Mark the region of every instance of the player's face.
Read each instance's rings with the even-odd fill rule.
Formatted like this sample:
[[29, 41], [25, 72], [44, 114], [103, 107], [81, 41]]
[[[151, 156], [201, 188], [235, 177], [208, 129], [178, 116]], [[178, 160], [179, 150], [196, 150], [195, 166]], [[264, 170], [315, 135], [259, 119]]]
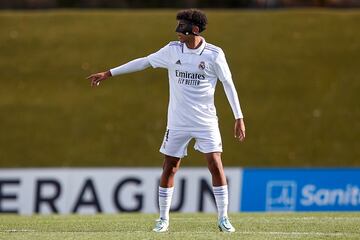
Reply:
[[[190, 41], [193, 36], [191, 34], [187, 35], [183, 33], [179, 32], [176, 32], [179, 40], [181, 42], [186, 42]], [[189, 25], [185, 22], [181, 20], [177, 22], [179, 23], [178, 24], [177, 29], [181, 30], [181, 31], [185, 30], [188, 26]]]
[[183, 43], [189, 41], [189, 35], [186, 35], [182, 33], [177, 33], [177, 34], [179, 41]]

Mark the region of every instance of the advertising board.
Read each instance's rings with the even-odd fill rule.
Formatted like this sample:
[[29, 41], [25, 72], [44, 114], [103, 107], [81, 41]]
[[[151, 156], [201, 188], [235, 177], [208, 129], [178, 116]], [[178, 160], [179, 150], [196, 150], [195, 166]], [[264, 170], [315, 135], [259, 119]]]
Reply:
[[360, 169], [356, 168], [351, 169], [349, 168], [317, 168], [271, 169], [245, 168], [243, 171], [243, 182], [241, 203], [240, 210], [243, 211], [360, 211]]
[[[128, 212], [140, 212], [153, 213], [158, 212], [158, 186], [161, 173], [161, 168], [64, 168], [48, 169], [0, 169], [0, 213], [8, 213], [31, 214], [38, 213], [42, 214], [57, 213], [63, 214], [76, 213], [84, 214]], [[175, 181], [175, 187], [172, 205], [172, 211], [187, 212], [217, 212], [212, 190], [211, 176], [207, 168], [182, 168], [178, 171]], [[238, 211], [240, 194], [241, 172], [240, 168], [228, 168], [226, 172], [229, 184], [230, 204], [229, 211]]]

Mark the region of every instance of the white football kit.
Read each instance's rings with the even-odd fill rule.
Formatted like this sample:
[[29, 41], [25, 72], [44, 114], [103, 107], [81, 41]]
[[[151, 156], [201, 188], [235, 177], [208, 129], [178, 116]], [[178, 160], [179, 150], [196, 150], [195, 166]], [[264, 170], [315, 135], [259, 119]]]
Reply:
[[231, 73], [224, 54], [221, 48], [208, 43], [203, 39], [200, 47], [193, 49], [187, 48], [186, 44], [176, 41], [171, 42], [161, 49], [145, 58], [138, 59], [111, 70], [113, 76], [125, 73], [142, 70], [150, 65], [155, 68], [166, 68], [168, 72], [170, 93], [170, 97], [168, 109], [167, 130], [161, 147], [160, 152], [167, 155], [181, 158], [187, 155], [187, 145], [193, 137], [196, 140], [195, 149], [204, 153], [215, 152], [222, 152], [221, 138], [218, 126], [218, 120], [214, 103], [214, 96], [216, 84], [218, 79], [223, 83], [226, 94], [236, 119], [243, 117], [236, 90], [233, 83]]

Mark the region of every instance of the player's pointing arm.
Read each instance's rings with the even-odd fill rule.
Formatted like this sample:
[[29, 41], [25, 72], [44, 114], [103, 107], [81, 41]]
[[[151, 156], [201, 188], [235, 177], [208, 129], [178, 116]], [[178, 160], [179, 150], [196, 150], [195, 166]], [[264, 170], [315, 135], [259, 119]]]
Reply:
[[86, 78], [91, 81], [91, 86], [97, 86], [99, 85], [101, 81], [105, 80], [110, 77], [113, 76], [129, 73], [143, 70], [151, 66], [149, 61], [147, 57], [142, 57], [144, 58], [139, 58], [122, 65], [104, 72], [97, 73], [93, 74]]

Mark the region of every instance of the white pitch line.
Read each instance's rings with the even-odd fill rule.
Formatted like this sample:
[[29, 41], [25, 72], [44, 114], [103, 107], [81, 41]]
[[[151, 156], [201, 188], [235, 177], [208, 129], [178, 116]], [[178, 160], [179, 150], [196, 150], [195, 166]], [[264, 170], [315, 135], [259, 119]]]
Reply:
[[258, 232], [252, 231], [237, 231], [237, 233], [248, 234], [262, 234], [281, 235], [307, 235], [326, 236], [358, 236], [356, 235], [360, 236], [360, 233], [334, 233], [316, 232], [264, 232], [266, 231], [261, 232], [257, 231]]
[[5, 230], [0, 230], [0, 232], [9, 232], [7, 233], [14, 232], [35, 232], [35, 230], [23, 229], [3, 229]]
[[[342, 232], [336, 233], [314, 232], [276, 232], [256, 231], [236, 231], [235, 234], [241, 234], [254, 235], [258, 234], [263, 235], [295, 235], [302, 236], [300, 235], [313, 236], [318, 236], [343, 237], [348, 236], [346, 237], [355, 236], [360, 236], [360, 233], [340, 233]], [[122, 231], [91, 231], [87, 232], [87, 231], [82, 232], [70, 231], [55, 231], [55, 233], [79, 233], [83, 234], [88, 233], [122, 233], [120, 232]], [[25, 229], [2, 229], [4, 230], [0, 230], [0, 233], [6, 233], [27, 232], [36, 232], [35, 230]], [[173, 231], [175, 232], [170, 231], [170, 233], [175, 234], [191, 233], [188, 231]], [[206, 234], [210, 232], [208, 231], [198, 231], [194, 232], [190, 232], [193, 234]], [[144, 233], [148, 231], [132, 231], [130, 232], [122, 232], [123, 233]], [[36, 233], [49, 233], [47, 232], [40, 231]]]

